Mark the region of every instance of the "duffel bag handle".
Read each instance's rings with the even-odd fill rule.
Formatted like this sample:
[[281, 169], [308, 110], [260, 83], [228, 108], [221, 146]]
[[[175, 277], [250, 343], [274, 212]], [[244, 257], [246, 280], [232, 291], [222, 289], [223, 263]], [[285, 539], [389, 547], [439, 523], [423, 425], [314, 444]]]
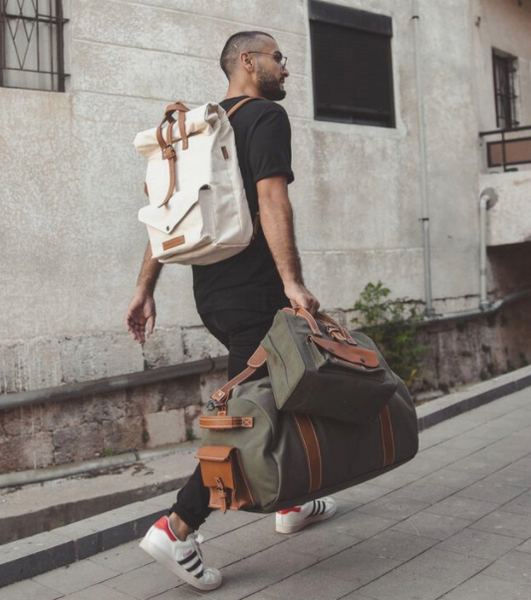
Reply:
[[311, 313], [302, 307], [296, 308], [284, 308], [283, 311], [294, 315], [303, 317], [308, 323], [313, 334], [322, 337], [322, 334], [316, 321], [318, 321], [326, 325], [330, 335], [330, 336], [341, 341], [345, 341], [350, 344], [357, 345], [351, 336], [349, 332], [333, 319], [324, 313], [317, 312], [314, 318]]

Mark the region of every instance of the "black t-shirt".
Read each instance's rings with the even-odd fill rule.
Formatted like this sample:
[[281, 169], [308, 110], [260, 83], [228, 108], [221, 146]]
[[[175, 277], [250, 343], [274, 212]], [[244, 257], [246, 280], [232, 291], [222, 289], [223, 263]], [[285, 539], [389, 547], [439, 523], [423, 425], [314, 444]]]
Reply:
[[[261, 228], [247, 249], [230, 258], [210, 265], [193, 266], [194, 294], [198, 312], [204, 314], [223, 309], [242, 309], [272, 311], [290, 304], [283, 290], [283, 285]], [[263, 99], [257, 99], [244, 104], [230, 119], [234, 131], [239, 164], [253, 222], [258, 209], [257, 182], [268, 177], [285, 175], [289, 184], [295, 179], [291, 167], [291, 129], [286, 111], [279, 104]], [[227, 111], [245, 96], [221, 101], [221, 106]]]

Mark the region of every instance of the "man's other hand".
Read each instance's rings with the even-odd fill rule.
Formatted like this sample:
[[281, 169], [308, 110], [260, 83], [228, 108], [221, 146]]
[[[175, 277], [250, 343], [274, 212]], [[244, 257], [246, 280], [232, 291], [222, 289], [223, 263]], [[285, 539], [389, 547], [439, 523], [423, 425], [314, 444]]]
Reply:
[[294, 308], [302, 307], [304, 308], [313, 315], [318, 311], [320, 304], [316, 297], [301, 283], [290, 283], [285, 285], [284, 291]]
[[127, 311], [125, 319], [125, 326], [130, 333], [133, 339], [141, 344], [145, 344], [146, 331], [150, 334], [154, 331], [156, 311], [154, 296], [137, 292], [130, 304]]

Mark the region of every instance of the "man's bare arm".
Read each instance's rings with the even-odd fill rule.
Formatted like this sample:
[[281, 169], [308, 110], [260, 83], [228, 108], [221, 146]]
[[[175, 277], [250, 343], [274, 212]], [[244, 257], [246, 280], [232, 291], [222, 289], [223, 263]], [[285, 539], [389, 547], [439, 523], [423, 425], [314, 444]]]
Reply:
[[263, 179], [257, 183], [258, 199], [261, 225], [284, 286], [285, 293], [294, 307], [302, 306], [313, 314], [319, 309], [319, 302], [304, 285], [300, 258], [296, 246], [293, 223], [293, 212], [288, 194], [286, 177], [280, 176]]
[[154, 298], [154, 292], [159, 275], [163, 265], [156, 260], [152, 258], [152, 252], [150, 244], [148, 243], [141, 268], [137, 283], [136, 292], [128, 308], [125, 319], [125, 324], [127, 329], [131, 334], [134, 340], [142, 344], [145, 342], [145, 332], [152, 333], [155, 325], [156, 313], [156, 308]]

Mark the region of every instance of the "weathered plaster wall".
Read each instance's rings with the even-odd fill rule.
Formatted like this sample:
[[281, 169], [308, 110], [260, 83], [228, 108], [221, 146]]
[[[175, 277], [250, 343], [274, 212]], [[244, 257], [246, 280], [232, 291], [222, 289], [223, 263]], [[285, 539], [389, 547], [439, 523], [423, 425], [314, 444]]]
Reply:
[[[0, 331], [0, 391], [16, 391], [96, 378], [225, 352], [202, 328], [194, 307], [189, 268], [166, 266], [157, 289], [158, 317], [156, 333], [141, 350], [123, 331], [123, 315], [132, 294], [147, 237], [135, 214], [145, 201], [142, 192], [144, 164], [131, 145], [136, 132], [157, 123], [165, 104], [177, 98], [192, 106], [223, 97], [226, 83], [218, 65], [219, 52], [228, 36], [241, 29], [262, 29], [274, 35], [289, 60], [290, 75], [285, 106], [292, 119], [295, 181], [290, 190], [296, 213], [297, 234], [308, 285], [318, 295], [326, 309], [349, 310], [367, 282], [381, 279], [398, 295], [423, 300], [423, 284], [418, 127], [411, 4], [410, 0], [342, 0], [343, 4], [393, 17], [393, 63], [397, 128], [387, 129], [313, 121], [308, 11], [304, 0], [260, 2], [205, 0], [75, 0], [67, 5], [67, 70], [71, 74], [66, 95], [0, 88], [0, 145], [3, 154], [0, 181], [5, 206], [0, 228], [2, 243]], [[421, 53], [427, 140], [434, 296], [438, 310], [453, 311], [475, 307], [478, 299], [478, 164], [478, 86], [473, 57], [477, 55], [475, 10], [463, 0], [421, 1]], [[526, 52], [529, 44], [523, 33], [514, 34], [521, 13], [507, 0], [512, 27], [507, 33], [516, 53]], [[497, 8], [495, 0], [480, 2], [485, 18]]]

